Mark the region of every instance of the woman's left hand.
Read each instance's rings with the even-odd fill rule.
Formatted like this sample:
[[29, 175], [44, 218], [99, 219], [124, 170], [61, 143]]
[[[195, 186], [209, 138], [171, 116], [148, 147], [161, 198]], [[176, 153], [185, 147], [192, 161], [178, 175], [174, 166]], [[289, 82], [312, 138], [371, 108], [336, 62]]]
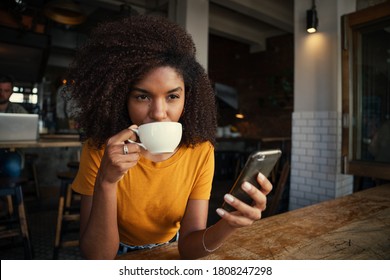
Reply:
[[247, 182], [243, 183], [242, 188], [253, 200], [252, 206], [243, 202], [229, 194], [225, 194], [224, 201], [233, 207], [238, 211], [228, 212], [224, 209], [218, 208], [217, 211], [218, 215], [223, 219], [231, 226], [235, 228], [247, 226], [251, 225], [255, 221], [261, 219], [262, 213], [266, 208], [267, 200], [266, 196], [272, 189], [272, 184], [263, 174], [259, 173], [257, 180], [261, 187], [260, 190], [255, 187], [251, 184]]

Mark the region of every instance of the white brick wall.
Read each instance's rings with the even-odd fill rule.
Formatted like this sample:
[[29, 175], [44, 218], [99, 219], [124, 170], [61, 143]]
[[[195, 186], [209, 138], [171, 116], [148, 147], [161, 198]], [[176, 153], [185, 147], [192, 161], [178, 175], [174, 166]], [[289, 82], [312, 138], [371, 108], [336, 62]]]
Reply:
[[289, 206], [290, 210], [299, 208], [352, 193], [353, 187], [353, 177], [348, 175], [341, 174], [341, 114], [336, 112], [324, 111], [320, 112], [293, 112], [292, 137], [291, 183], [290, 188], [290, 201]]

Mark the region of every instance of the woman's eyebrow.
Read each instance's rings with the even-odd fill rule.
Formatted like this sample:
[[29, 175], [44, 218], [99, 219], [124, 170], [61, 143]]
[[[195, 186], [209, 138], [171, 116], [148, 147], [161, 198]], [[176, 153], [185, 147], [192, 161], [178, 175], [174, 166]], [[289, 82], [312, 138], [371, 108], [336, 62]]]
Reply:
[[131, 91], [136, 91], [144, 93], [150, 93], [150, 92], [144, 89], [139, 88], [135, 87], [133, 87], [132, 86]]
[[[147, 94], [148, 94], [152, 93], [148, 91], [148, 90], [136, 87], [133, 87], [132, 86], [131, 91], [136, 91]], [[183, 90], [182, 87], [179, 86], [179, 87], [169, 90], [167, 93], [168, 94], [175, 92], [181, 91]]]
[[182, 87], [179, 86], [179, 87], [172, 89], [167, 92], [168, 94], [171, 93], [181, 91], [183, 91]]

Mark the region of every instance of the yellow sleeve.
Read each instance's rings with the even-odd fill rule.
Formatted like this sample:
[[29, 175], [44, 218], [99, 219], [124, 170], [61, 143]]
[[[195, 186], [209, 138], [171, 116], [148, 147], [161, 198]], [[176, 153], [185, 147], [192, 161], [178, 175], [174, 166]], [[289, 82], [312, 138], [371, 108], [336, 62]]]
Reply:
[[211, 192], [212, 184], [214, 173], [214, 168], [215, 168], [214, 164], [215, 160], [214, 155], [214, 147], [208, 142], [202, 144], [204, 150], [202, 154], [201, 161], [200, 166], [201, 164], [201, 169], [199, 173], [200, 174], [196, 181], [196, 183], [190, 195], [189, 199], [202, 199], [209, 200]]

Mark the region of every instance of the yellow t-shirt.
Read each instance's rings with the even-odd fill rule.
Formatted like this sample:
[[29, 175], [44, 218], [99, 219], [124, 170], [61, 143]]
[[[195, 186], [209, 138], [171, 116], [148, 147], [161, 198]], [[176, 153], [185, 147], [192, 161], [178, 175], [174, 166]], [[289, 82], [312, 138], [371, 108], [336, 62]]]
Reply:
[[[214, 172], [214, 148], [211, 143], [205, 142], [193, 148], [182, 147], [170, 158], [162, 162], [153, 162], [141, 156], [137, 165], [127, 171], [122, 180], [118, 182], [117, 198], [118, 222], [120, 241], [129, 245], [141, 245], [166, 242], [173, 238], [179, 229], [181, 220], [185, 212], [188, 199], [209, 200]], [[72, 185], [73, 190], [84, 195], [93, 195], [95, 180], [104, 151], [90, 148], [88, 144], [84, 144], [81, 157], [79, 171]]]

